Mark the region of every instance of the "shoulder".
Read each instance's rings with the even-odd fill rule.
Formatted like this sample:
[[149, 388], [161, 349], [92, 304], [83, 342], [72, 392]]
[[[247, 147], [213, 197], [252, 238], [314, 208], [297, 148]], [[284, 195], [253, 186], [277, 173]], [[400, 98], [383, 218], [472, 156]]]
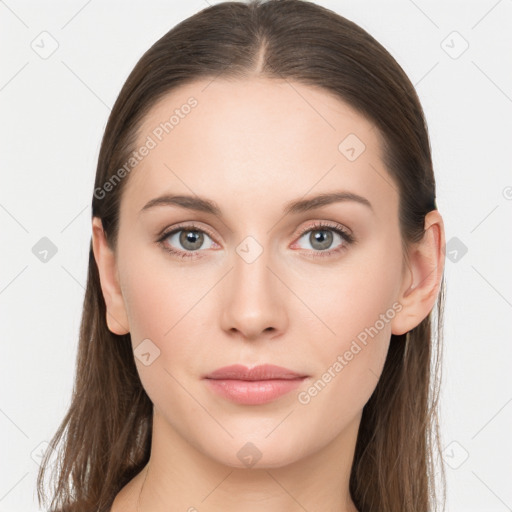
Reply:
[[109, 512], [136, 512], [137, 501], [140, 493], [142, 483], [140, 478], [141, 474], [138, 474], [122, 488], [116, 496], [112, 504], [112, 506]]

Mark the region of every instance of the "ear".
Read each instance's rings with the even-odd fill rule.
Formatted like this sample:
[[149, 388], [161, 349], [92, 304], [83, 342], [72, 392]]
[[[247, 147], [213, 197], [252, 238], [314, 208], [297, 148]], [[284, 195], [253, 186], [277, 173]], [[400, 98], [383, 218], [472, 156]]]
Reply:
[[106, 320], [109, 330], [115, 334], [121, 335], [129, 333], [129, 323], [119, 282], [115, 255], [108, 245], [105, 233], [103, 229], [101, 219], [97, 217], [93, 217], [92, 226], [92, 240], [93, 250], [100, 277], [101, 287], [107, 310], [106, 316]]
[[406, 333], [418, 325], [426, 318], [433, 308], [438, 294], [444, 270], [445, 256], [445, 237], [443, 219], [437, 210], [431, 210], [425, 217], [425, 232], [422, 240], [412, 245], [409, 251], [409, 260], [405, 269], [403, 282], [398, 300], [402, 308], [391, 322], [392, 334], [398, 335]]

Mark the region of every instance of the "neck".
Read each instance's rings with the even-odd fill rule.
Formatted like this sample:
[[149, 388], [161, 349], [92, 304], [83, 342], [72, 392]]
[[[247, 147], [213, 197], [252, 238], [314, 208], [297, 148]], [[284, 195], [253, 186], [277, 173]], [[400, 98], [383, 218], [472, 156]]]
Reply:
[[191, 446], [179, 433], [174, 430], [155, 408], [154, 412], [151, 456], [143, 475], [139, 474], [141, 482], [136, 512], [162, 512], [172, 510], [220, 512], [240, 510], [241, 502], [245, 512], [265, 511], [270, 512], [317, 510], [343, 512], [357, 512], [349, 493], [349, 480], [360, 417], [356, 418], [342, 433], [329, 444], [312, 454], [306, 454], [289, 464], [268, 466], [256, 464], [252, 467], [235, 467], [218, 462], [205, 454], [200, 447]]

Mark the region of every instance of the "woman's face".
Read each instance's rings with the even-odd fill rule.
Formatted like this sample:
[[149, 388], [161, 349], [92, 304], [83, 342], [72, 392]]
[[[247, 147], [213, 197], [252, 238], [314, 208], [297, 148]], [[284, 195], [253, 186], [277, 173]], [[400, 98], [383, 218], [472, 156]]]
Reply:
[[[397, 187], [383, 165], [378, 129], [346, 104], [322, 90], [292, 82], [263, 79], [230, 82], [219, 79], [186, 85], [163, 98], [146, 116], [138, 136], [136, 167], [130, 172], [122, 198], [116, 262], [122, 299], [141, 381], [167, 431], [217, 462], [242, 468], [256, 458], [260, 467], [278, 467], [298, 460], [356, 435], [362, 411], [380, 377], [390, 340], [401, 305], [399, 301], [408, 273], [404, 270], [399, 227]], [[229, 394], [220, 394], [205, 375], [233, 363], [251, 367], [266, 364], [282, 366], [307, 378], [295, 381], [292, 391], [273, 397], [254, 391], [255, 384], [216, 383]], [[160, 201], [148, 207], [148, 203], [163, 196], [188, 196], [188, 201]], [[202, 199], [217, 207], [217, 212], [194, 206]], [[310, 201], [325, 194], [326, 200]]]

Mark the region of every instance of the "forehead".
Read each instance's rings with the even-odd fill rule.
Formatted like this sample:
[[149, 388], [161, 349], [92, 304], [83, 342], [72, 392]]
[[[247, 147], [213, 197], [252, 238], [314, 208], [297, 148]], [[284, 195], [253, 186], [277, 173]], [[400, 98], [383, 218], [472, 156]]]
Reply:
[[258, 78], [245, 80], [208, 79], [195, 82], [175, 89], [158, 101], [144, 118], [138, 132], [136, 149], [146, 145], [149, 149], [130, 173], [123, 201], [138, 210], [150, 199], [161, 193], [171, 191], [222, 199], [250, 201], [262, 196], [282, 202], [313, 193], [345, 188], [360, 194], [373, 197], [376, 203], [383, 200], [397, 200], [395, 187], [390, 186], [390, 179], [382, 178], [386, 173], [382, 163], [380, 133], [373, 124], [350, 106], [326, 90], [290, 81]]

